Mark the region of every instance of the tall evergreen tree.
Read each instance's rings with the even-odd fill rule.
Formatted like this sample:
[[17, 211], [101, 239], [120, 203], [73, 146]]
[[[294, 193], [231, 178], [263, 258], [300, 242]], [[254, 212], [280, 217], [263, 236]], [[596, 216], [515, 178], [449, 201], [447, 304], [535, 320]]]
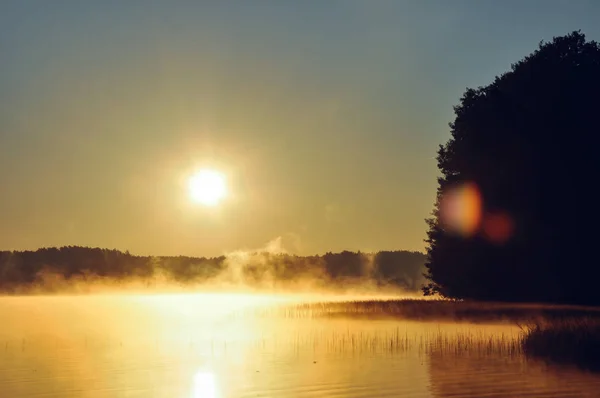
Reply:
[[541, 44], [534, 52], [512, 66], [510, 71], [498, 77], [488, 86], [466, 90], [455, 109], [455, 120], [450, 125], [452, 138], [438, 149], [437, 160], [441, 174], [434, 211], [428, 222], [427, 276], [430, 283], [424, 287], [424, 293], [466, 299], [600, 304], [599, 276], [600, 266], [596, 250], [598, 225], [596, 184], [600, 170], [598, 150], [600, 130], [600, 48], [596, 42], [586, 40], [582, 33], [574, 32]]

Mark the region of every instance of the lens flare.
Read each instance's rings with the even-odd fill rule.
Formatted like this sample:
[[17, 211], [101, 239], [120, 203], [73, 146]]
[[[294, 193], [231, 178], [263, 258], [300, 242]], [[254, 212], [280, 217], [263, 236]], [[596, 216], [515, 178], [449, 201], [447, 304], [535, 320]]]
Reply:
[[507, 242], [513, 234], [514, 228], [514, 223], [511, 217], [505, 213], [500, 212], [498, 213], [494, 213], [486, 214], [482, 226], [483, 232], [486, 238], [490, 241], [497, 244], [502, 244]]
[[479, 190], [475, 184], [471, 183], [467, 183], [448, 190], [442, 197], [440, 205], [440, 217], [443, 227], [453, 232], [465, 237], [473, 235], [479, 227], [481, 221], [482, 209], [482, 202]]

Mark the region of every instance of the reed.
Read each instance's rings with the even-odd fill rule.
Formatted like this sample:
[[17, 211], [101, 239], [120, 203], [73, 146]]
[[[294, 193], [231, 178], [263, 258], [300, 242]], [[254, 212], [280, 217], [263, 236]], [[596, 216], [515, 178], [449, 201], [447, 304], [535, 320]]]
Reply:
[[362, 318], [393, 318], [422, 321], [444, 321], [480, 323], [501, 322], [513, 323], [518, 322], [535, 322], [539, 320], [558, 320], [566, 317], [577, 318], [589, 318], [600, 319], [600, 308], [533, 304], [495, 303], [487, 303], [467, 301], [403, 299], [399, 300], [368, 300], [300, 303], [273, 307], [266, 307], [256, 308], [253, 315], [289, 318], [328, 318], [339, 317]]
[[575, 365], [581, 368], [600, 371], [600, 320], [587, 317], [585, 318], [566, 318], [561, 320], [545, 321], [539, 321], [523, 327], [524, 333], [522, 344], [523, 352], [528, 356], [556, 363]]

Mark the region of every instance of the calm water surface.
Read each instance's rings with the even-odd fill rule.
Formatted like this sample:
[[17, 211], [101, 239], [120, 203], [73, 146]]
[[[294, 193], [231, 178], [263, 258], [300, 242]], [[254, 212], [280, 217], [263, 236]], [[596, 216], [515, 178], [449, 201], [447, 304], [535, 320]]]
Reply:
[[520, 331], [513, 326], [424, 323], [389, 320], [315, 319], [278, 319], [247, 316], [255, 306], [272, 305], [285, 297], [199, 294], [200, 295], [14, 297], [0, 298], [0, 397], [167, 397], [171, 398], [286, 397], [600, 397], [600, 375], [566, 368], [557, 368], [523, 358], [514, 348]]

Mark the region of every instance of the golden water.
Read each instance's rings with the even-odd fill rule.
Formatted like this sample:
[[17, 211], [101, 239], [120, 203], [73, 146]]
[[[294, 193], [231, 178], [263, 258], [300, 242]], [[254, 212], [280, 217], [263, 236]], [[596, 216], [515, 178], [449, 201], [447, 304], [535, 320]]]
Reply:
[[299, 297], [221, 294], [128, 295], [6, 297], [0, 299], [0, 397], [167, 397], [171, 398], [284, 397], [589, 397], [600, 397], [600, 379], [599, 375], [566, 368], [556, 368], [524, 358], [518, 348], [519, 329], [510, 325], [481, 325], [409, 322], [400, 320], [319, 319], [259, 317], [249, 315], [256, 306], [279, 305]]

